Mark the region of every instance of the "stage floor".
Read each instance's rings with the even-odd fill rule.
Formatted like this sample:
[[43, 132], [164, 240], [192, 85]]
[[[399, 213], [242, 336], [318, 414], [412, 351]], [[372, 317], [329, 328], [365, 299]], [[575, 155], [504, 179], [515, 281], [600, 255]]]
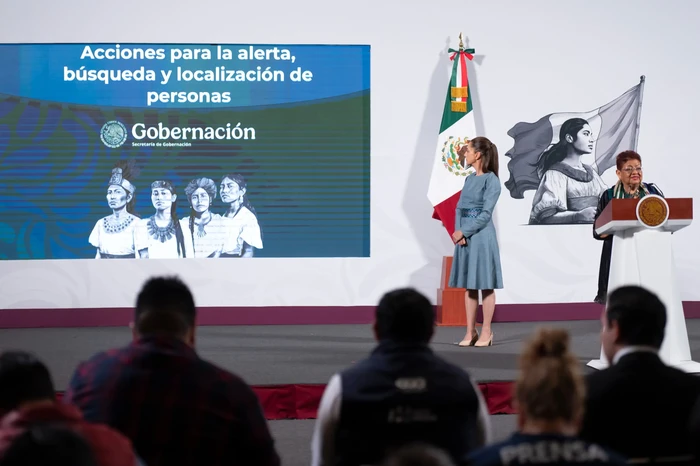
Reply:
[[[365, 357], [375, 345], [370, 325], [271, 326], [198, 327], [196, 348], [202, 357], [241, 376], [251, 385], [310, 384], [325, 384], [332, 374]], [[517, 375], [517, 359], [525, 339], [540, 325], [560, 327], [569, 330], [572, 340], [572, 347], [586, 371], [592, 370], [584, 365], [590, 360], [598, 358], [600, 353], [599, 336], [600, 323], [596, 321], [564, 321], [543, 323], [494, 323], [494, 346], [483, 348], [461, 348], [454, 345], [464, 334], [464, 327], [438, 327], [431, 346], [437, 353], [467, 370], [477, 382], [514, 381]], [[132, 335], [127, 327], [102, 328], [0, 329], [0, 349], [21, 349], [31, 351], [47, 363], [52, 373], [58, 391], [64, 390], [76, 365], [98, 351], [127, 343]], [[688, 319], [687, 325], [693, 359], [700, 362], [700, 319]]]

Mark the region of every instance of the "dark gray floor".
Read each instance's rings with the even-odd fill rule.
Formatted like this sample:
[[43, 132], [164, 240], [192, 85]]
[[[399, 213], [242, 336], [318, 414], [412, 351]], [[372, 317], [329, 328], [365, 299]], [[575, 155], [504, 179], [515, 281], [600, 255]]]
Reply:
[[[333, 373], [365, 357], [375, 344], [369, 325], [306, 326], [255, 326], [199, 327], [197, 335], [197, 349], [201, 356], [240, 375], [250, 384], [326, 383]], [[128, 343], [131, 336], [129, 328], [108, 328], [26, 329], [0, 330], [0, 349], [25, 349], [33, 352], [48, 364], [55, 379], [57, 390], [64, 390], [76, 364], [98, 351]], [[464, 334], [464, 329], [455, 327], [438, 327], [432, 345], [436, 352], [469, 371], [477, 381], [514, 380], [517, 374], [517, 357], [525, 340], [539, 324], [527, 323], [502, 323], [494, 325], [494, 346], [485, 348], [460, 348], [454, 345]], [[599, 321], [569, 321], [565, 322], [550, 322], [545, 325], [566, 328], [571, 333], [573, 351], [578, 355], [583, 365], [591, 359], [599, 357]], [[700, 320], [688, 320], [687, 325], [694, 360], [700, 360]]]

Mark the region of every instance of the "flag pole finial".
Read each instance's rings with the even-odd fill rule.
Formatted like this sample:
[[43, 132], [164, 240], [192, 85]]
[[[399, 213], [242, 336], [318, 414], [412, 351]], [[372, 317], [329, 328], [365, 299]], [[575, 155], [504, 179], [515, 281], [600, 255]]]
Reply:
[[463, 35], [460, 31], [459, 38], [459, 49], [462, 50], [463, 50], [464, 46], [463, 43]]

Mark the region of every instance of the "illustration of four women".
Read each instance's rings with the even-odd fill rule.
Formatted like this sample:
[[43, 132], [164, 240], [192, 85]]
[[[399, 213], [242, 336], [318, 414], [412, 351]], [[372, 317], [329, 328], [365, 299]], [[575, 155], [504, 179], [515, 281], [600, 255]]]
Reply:
[[174, 258], [203, 258], [252, 257], [255, 249], [263, 249], [262, 234], [255, 212], [246, 195], [247, 181], [239, 174], [226, 174], [221, 178], [218, 191], [221, 199], [229, 207], [221, 214], [212, 212], [213, 203], [217, 195], [217, 187], [214, 180], [204, 177], [191, 180], [185, 188], [184, 194], [190, 206], [190, 215], [178, 220], [176, 211], [178, 196], [171, 182], [164, 180], [154, 181], [151, 185], [151, 201], [156, 213], [142, 220], [132, 213], [136, 188], [130, 181], [129, 165], [121, 164], [114, 168], [107, 189], [107, 202], [113, 212], [96, 223], [87, 241], [96, 249], [96, 259], [121, 258], [149, 258], [153, 259]]

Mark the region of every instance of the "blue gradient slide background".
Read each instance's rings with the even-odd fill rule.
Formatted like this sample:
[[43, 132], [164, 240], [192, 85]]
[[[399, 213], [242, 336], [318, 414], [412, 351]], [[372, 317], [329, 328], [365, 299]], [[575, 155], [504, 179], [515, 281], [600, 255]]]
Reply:
[[[86, 44], [0, 44], [0, 259], [89, 259], [96, 253], [87, 240], [96, 221], [110, 213], [105, 196], [111, 169], [118, 160], [132, 159], [141, 171], [136, 179], [136, 214], [144, 218], [153, 214], [149, 184], [156, 179], [170, 179], [183, 201], [183, 189], [190, 179], [205, 175], [218, 183], [224, 173], [241, 173], [248, 179], [248, 197], [256, 211], [263, 234], [264, 249], [256, 250], [255, 257], [369, 257], [370, 106], [370, 50], [368, 46], [305, 45], [275, 46], [288, 50], [295, 61], [259, 60], [168, 60], [171, 49], [208, 48], [215, 58], [217, 46], [205, 45], [120, 44], [120, 48], [149, 48], [165, 50], [165, 60], [79, 60]], [[242, 126], [256, 128], [255, 140], [196, 140], [188, 147], [135, 147], [130, 133], [124, 145], [112, 150], [99, 139], [102, 126], [113, 119], [122, 122], [128, 130], [139, 122], [147, 126], [194, 127]], [[203, 71], [220, 65], [232, 70], [270, 69], [284, 72], [285, 82], [160, 82], [161, 72], [178, 68]], [[157, 82], [116, 81], [112, 83], [64, 81], [64, 65], [71, 69], [134, 70], [143, 67], [157, 73]], [[231, 103], [145, 104], [148, 92], [230, 92]], [[298, 68], [314, 73], [311, 82], [289, 82], [289, 73]], [[223, 213], [226, 207], [216, 196], [212, 212]], [[189, 208], [185, 202], [178, 202], [178, 216], [187, 216]], [[249, 50], [250, 45], [221, 45], [233, 51]], [[91, 48], [114, 48], [114, 44], [89, 44]], [[274, 46], [254, 45], [259, 49], [270, 49]]]

